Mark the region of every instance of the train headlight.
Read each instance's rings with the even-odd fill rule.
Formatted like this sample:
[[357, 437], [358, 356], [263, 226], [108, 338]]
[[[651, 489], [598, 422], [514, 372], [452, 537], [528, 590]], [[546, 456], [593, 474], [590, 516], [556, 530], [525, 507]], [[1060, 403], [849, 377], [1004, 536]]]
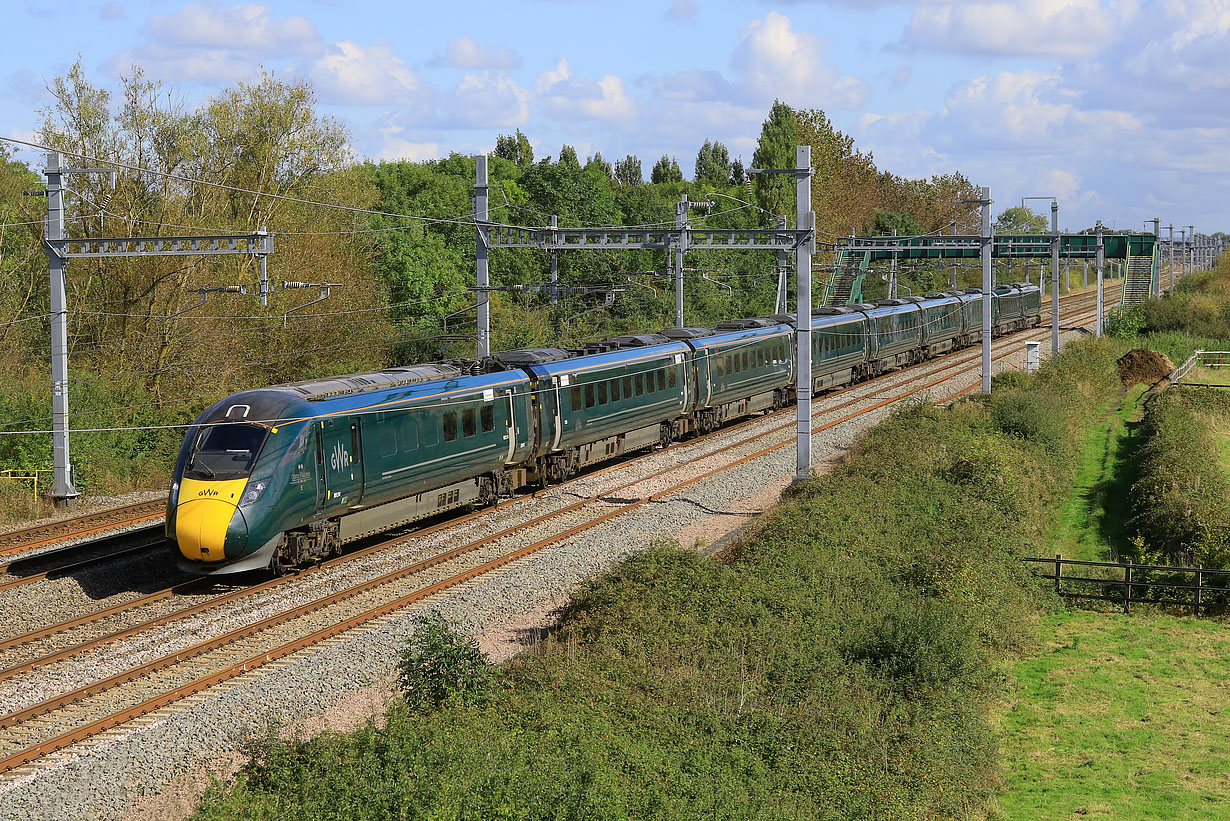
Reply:
[[261, 481], [250, 483], [247, 488], [240, 501], [240, 505], [244, 505], [253, 503], [257, 501], [263, 493], [268, 484], [268, 480], [261, 480]]

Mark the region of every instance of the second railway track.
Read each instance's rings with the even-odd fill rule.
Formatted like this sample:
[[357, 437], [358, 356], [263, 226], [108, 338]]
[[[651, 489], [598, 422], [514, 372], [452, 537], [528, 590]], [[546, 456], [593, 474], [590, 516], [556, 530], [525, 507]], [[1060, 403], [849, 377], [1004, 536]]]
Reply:
[[[139, 713], [167, 708], [174, 699], [257, 666], [337, 634], [341, 624], [356, 626], [482, 573], [640, 507], [749, 460], [784, 447], [790, 441], [764, 442], [791, 425], [777, 425], [763, 417], [722, 431], [759, 427], [749, 436], [620, 485], [585, 495], [583, 490], [567, 490], [628, 467], [626, 463], [579, 477], [560, 489], [584, 498], [441, 554], [383, 574], [220, 635], [82, 687], [18, 709], [2, 719], [6, 751], [4, 769], [30, 767], [25, 761], [130, 721]], [[851, 404], [872, 400], [871, 406], [820, 424], [816, 430], [826, 429], [953, 378], [951, 374], [875, 402], [883, 387], [818, 411], [822, 419]], [[885, 380], [911, 381], [958, 367], [970, 361], [959, 354], [920, 376], [927, 365], [885, 376]], [[221, 596], [234, 602], [260, 587]], [[549, 522], [554, 532], [526, 545]], [[632, 489], [657, 482], [665, 487], [646, 492]], [[407, 580], [427, 572], [442, 574], [411, 583]], [[130, 636], [152, 628], [148, 625], [122, 632]], [[301, 634], [278, 644], [287, 630]], [[453, 568], [469, 555], [471, 567]], [[383, 601], [372, 604], [372, 596], [381, 589]], [[173, 614], [167, 621], [184, 620], [186, 613]], [[28, 738], [43, 738], [41, 742], [25, 745]], [[464, 523], [456, 521], [441, 526], [454, 528]], [[421, 531], [412, 541], [431, 535]], [[0, 646], [10, 647], [21, 642], [9, 641]], [[484, 548], [501, 546], [489, 555]], [[467, 523], [483, 517], [462, 517]], [[600, 510], [582, 514], [588, 506]], [[270, 588], [285, 582], [275, 579]], [[15, 669], [4, 676], [20, 675]], [[506, 512], [515, 502], [500, 508]]]

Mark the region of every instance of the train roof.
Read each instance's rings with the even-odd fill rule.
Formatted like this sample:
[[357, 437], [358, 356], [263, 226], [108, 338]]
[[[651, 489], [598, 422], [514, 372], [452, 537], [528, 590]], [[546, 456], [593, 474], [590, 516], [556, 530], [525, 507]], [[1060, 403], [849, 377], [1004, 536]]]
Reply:
[[[728, 323], [721, 323], [712, 335], [696, 341], [692, 344], [698, 350], [725, 346], [745, 340], [768, 338], [793, 333], [795, 327], [791, 324], [778, 322], [765, 318], [754, 323], [750, 323], [741, 327], [726, 327]], [[729, 323], [732, 325], [743, 323]]]
[[582, 373], [622, 364], [632, 364], [690, 352], [691, 348], [683, 341], [669, 341], [659, 344], [621, 347], [617, 349], [593, 353], [574, 355], [567, 358], [528, 364], [524, 367], [529, 371], [540, 376], [550, 376], [566, 374]]

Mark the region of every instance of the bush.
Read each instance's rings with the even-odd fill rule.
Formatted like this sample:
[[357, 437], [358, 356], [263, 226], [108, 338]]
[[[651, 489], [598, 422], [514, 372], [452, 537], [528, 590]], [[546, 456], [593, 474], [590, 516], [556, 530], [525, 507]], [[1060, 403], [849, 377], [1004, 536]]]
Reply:
[[398, 679], [406, 704], [415, 709], [435, 709], [448, 702], [464, 705], [480, 703], [486, 699], [495, 678], [494, 669], [472, 639], [463, 636], [438, 613], [434, 612], [415, 618], [416, 629], [399, 657]]

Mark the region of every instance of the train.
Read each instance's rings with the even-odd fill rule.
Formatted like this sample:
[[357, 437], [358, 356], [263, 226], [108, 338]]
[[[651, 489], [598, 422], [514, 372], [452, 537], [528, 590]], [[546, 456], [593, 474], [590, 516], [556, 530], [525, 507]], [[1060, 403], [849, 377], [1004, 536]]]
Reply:
[[[496, 504], [524, 487], [560, 483], [593, 464], [712, 431], [731, 420], [785, 407], [795, 401], [797, 315], [782, 314], [723, 322], [714, 328], [685, 327], [612, 337], [577, 348], [535, 348], [498, 352], [480, 361], [461, 360], [295, 382], [239, 392], [210, 405], [188, 428], [174, 470], [165, 519], [166, 536], [176, 544], [181, 568], [194, 574], [213, 575], [267, 569], [279, 574], [338, 555], [349, 543], [451, 510]], [[982, 295], [977, 288], [817, 309], [811, 318], [811, 394], [845, 386], [982, 340]], [[993, 336], [1039, 325], [1042, 297], [1037, 285], [1018, 283], [996, 287], [991, 295]]]

